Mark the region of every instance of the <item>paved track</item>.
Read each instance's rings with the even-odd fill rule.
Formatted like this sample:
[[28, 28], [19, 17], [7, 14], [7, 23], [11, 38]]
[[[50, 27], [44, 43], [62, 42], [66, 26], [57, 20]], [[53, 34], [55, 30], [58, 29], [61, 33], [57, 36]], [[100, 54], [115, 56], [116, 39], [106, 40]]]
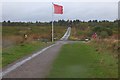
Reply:
[[54, 60], [58, 54], [60, 49], [62, 46], [62, 45], [67, 43], [67, 41], [66, 41], [69, 37], [71, 32], [71, 28], [69, 27], [66, 32], [64, 36], [60, 39], [62, 41], [58, 41], [54, 44], [38, 52], [33, 54], [34, 55], [31, 55], [24, 59], [14, 64], [13, 64], [7, 68], [3, 70], [2, 75], [3, 78], [44, 78], [48, 75], [49, 71], [51, 68], [51, 66]]

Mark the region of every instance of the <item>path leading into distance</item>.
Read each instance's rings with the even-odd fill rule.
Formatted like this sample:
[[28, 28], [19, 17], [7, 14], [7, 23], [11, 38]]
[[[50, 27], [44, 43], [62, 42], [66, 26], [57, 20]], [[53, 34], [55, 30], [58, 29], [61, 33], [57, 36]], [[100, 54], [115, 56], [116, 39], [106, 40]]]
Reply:
[[20, 60], [21, 61], [16, 62], [7, 68], [3, 70], [2, 75], [3, 78], [45, 78], [48, 74], [52, 66], [52, 64], [54, 60], [58, 54], [60, 49], [62, 46], [63, 45], [69, 42], [65, 41], [69, 38], [71, 32], [71, 28], [69, 26], [66, 32], [62, 38], [60, 40], [62, 41], [58, 41], [54, 44], [45, 48], [40, 51], [29, 56], [24, 59]]

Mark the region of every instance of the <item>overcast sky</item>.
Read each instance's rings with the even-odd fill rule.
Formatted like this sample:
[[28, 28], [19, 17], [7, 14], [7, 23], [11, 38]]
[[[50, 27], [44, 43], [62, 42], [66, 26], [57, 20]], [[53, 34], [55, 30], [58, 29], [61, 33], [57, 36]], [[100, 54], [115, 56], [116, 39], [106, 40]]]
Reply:
[[72, 19], [87, 20], [85, 21], [97, 19], [98, 20], [114, 20], [118, 18], [118, 1], [120, 0], [95, 0], [89, 0], [89, 3], [88, 0], [83, 0], [85, 1], [79, 0], [74, 0], [74, 2], [69, 0], [70, 1], [64, 0], [47, 0], [49, 1], [43, 0], [45, 1], [39, 0], [25, 0], [27, 1], [19, 0], [4, 0], [2, 3], [2, 22], [3, 20], [20, 21], [51, 21], [52, 19], [52, 6], [51, 2], [53, 1], [55, 3], [63, 6], [64, 7], [63, 10], [64, 11], [62, 15], [54, 15], [54, 20], [64, 19], [67, 20], [69, 19], [74, 20]]

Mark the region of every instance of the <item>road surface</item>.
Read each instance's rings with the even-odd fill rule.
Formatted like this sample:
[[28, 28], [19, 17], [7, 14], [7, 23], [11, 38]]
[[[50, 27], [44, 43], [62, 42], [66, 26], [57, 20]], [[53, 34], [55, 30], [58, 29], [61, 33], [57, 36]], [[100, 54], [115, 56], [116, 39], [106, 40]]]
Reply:
[[69, 27], [63, 37], [60, 40], [62, 41], [58, 41], [54, 44], [45, 48], [42, 50], [27, 57], [28, 58], [23, 59], [20, 61], [13, 64], [7, 68], [5, 69], [3, 69], [2, 73], [2, 77], [5, 78], [45, 78], [48, 74], [51, 68], [53, 62], [56, 57], [57, 56], [62, 45], [67, 43], [66, 41], [69, 37], [71, 32], [71, 28]]
[[62, 38], [60, 40], [64, 41], [68, 39], [70, 35], [71, 31], [71, 27], [68, 27], [67, 31], [66, 32]]

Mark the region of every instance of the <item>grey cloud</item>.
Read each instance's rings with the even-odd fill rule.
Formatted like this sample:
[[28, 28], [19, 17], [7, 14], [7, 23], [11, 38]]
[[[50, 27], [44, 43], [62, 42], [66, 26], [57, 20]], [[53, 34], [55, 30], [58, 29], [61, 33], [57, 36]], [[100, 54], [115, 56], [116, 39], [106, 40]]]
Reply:
[[[60, 2], [62, 3], [57, 3], [63, 5], [64, 7], [64, 14], [62, 15], [56, 15], [55, 13], [54, 18], [54, 20], [65, 19], [65, 20], [69, 19], [73, 19], [88, 20], [93, 19], [102, 20], [106, 19], [109, 20], [113, 20], [118, 18], [118, 7], [116, 2], [99, 2], [101, 3], [95, 2]], [[51, 2], [37, 2], [39, 3], [31, 2], [4, 2], [3, 5], [3, 12], [2, 10], [3, 16], [2, 15], [3, 19], [3, 20], [20, 21], [51, 21], [52, 17], [52, 6]]]

